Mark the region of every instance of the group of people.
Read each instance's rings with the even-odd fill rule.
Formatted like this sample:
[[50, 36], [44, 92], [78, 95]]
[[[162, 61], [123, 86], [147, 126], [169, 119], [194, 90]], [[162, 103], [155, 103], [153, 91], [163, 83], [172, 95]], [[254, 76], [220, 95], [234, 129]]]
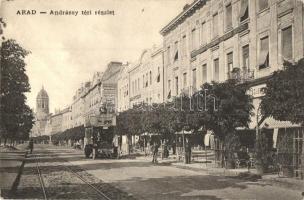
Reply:
[[[189, 139], [187, 137], [185, 140], [184, 149], [184, 159], [186, 164], [190, 164], [191, 162], [191, 149], [192, 147]], [[160, 144], [159, 142], [154, 142], [152, 146], [151, 145], [152, 159], [152, 163], [157, 163], [158, 154], [159, 150]], [[168, 140], [165, 140], [163, 144], [163, 148], [162, 157], [164, 158], [168, 158], [169, 156], [169, 149]], [[172, 144], [173, 155], [177, 154], [176, 153], [176, 144], [174, 141]], [[181, 152], [178, 153], [181, 154]]]

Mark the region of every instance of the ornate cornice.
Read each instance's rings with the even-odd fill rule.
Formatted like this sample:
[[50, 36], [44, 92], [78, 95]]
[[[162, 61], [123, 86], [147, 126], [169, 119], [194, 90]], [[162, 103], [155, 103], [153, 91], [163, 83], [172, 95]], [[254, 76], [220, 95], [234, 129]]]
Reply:
[[164, 36], [168, 34], [168, 32], [174, 29], [180, 24], [187, 18], [194, 14], [196, 10], [200, 9], [201, 7], [205, 5], [208, 0], [195, 0], [189, 7], [182, 12], [170, 22], [165, 27], [161, 29], [160, 34]]

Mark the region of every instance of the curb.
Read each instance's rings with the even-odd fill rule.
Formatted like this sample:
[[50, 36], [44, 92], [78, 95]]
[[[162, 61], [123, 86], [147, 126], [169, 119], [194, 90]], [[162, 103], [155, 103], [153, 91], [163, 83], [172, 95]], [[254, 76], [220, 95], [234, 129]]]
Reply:
[[[23, 172], [24, 167], [26, 160], [26, 159], [23, 160], [21, 166], [19, 168], [18, 173], [15, 180], [14, 181], [10, 191], [10, 194], [15, 193], [17, 189], [20, 182], [20, 179]], [[26, 151], [24, 155], [24, 157], [25, 159], [27, 157], [28, 151]]]

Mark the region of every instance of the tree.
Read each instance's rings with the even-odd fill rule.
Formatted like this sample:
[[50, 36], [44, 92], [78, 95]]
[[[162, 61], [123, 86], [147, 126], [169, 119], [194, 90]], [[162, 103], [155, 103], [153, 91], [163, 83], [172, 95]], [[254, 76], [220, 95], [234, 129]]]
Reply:
[[264, 119], [271, 116], [276, 120], [285, 121], [290, 121], [294, 123], [304, 124], [304, 100], [303, 102], [304, 96], [304, 59], [300, 59], [297, 63], [294, 64], [287, 62], [284, 63], [284, 69], [282, 70], [275, 71], [270, 79], [268, 80], [264, 89], [265, 94], [262, 98], [261, 105], [261, 111]]
[[253, 115], [252, 109], [253, 111], [252, 99], [250, 95], [246, 94], [247, 89], [246, 85], [239, 84], [234, 80], [229, 80], [222, 83], [218, 83], [214, 82], [211, 84], [207, 83], [202, 86], [202, 91], [207, 90], [207, 101], [206, 103], [207, 109], [205, 112], [204, 119], [201, 121], [207, 130], [213, 130], [218, 137], [223, 140], [227, 134], [235, 132], [237, 127], [248, 127], [248, 125], [251, 121], [251, 115]]
[[[233, 165], [233, 153], [240, 148], [239, 138], [236, 133], [236, 128], [241, 127], [247, 127], [251, 120], [251, 115], [253, 115], [252, 109], [253, 111], [252, 99], [250, 95], [246, 94], [247, 88], [247, 84], [239, 84], [236, 80], [232, 79], [221, 83], [212, 82], [211, 84], [207, 83], [203, 85], [201, 90], [196, 96], [204, 91], [205, 99], [206, 99], [204, 113], [201, 117], [202, 117], [201, 121], [200, 121], [206, 130], [212, 130], [220, 141], [220, 146], [225, 147], [225, 155], [228, 160], [228, 164]], [[223, 152], [218, 153], [220, 154], [216, 154], [217, 159], [221, 160], [223, 165], [224, 161]]]
[[7, 40], [2, 43], [1, 50], [1, 88], [0, 97], [1, 129], [1, 135], [5, 140], [8, 138], [14, 140], [18, 138], [24, 138], [25, 133], [25, 139], [33, 125], [33, 115], [31, 110], [26, 104], [26, 97], [23, 93], [30, 92], [30, 87], [28, 77], [25, 72], [25, 67], [26, 65], [24, 61], [25, 57], [30, 53], [24, 49], [14, 40]]

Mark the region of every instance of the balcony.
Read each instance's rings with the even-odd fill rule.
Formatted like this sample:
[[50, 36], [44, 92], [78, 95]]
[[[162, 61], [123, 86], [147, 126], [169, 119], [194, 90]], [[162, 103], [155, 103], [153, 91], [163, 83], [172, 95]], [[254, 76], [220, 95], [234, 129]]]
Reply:
[[234, 79], [241, 83], [242, 83], [253, 80], [255, 77], [254, 70], [247, 69], [245, 68], [241, 70], [240, 68], [235, 68], [230, 72], [228, 74], [228, 79]]

